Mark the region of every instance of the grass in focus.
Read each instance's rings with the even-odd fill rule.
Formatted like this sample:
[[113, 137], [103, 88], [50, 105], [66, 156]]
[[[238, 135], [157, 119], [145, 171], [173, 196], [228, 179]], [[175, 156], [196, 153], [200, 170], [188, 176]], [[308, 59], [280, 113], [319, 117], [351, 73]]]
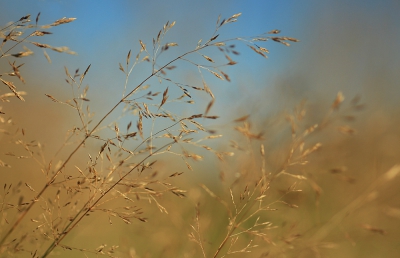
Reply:
[[[235, 64], [235, 43], [245, 44], [257, 54], [265, 58], [269, 52], [265, 45], [272, 41], [288, 46], [297, 39], [278, 35], [281, 31], [275, 30], [250, 38], [242, 37], [223, 39], [221, 28], [237, 21], [240, 13], [225, 19], [218, 17], [214, 31], [207, 40], [200, 40], [193, 50], [164, 61], [169, 49], [179, 47], [178, 43], [166, 41], [168, 31], [175, 26], [175, 22], [165, 24], [150, 43], [140, 41], [137, 54], [130, 50], [118, 67], [126, 79], [118, 102], [104, 115], [97, 114], [90, 109], [91, 102], [89, 86], [85, 86], [85, 77], [90, 71], [91, 64], [82, 71], [65, 68], [65, 81], [70, 87], [71, 99], [63, 100], [54, 94], [44, 93], [53, 105], [65, 106], [74, 111], [80, 123], [71, 125], [59, 150], [51, 157], [46, 156], [41, 142], [26, 138], [23, 125], [14, 125], [11, 118], [5, 118], [7, 107], [1, 110], [2, 151], [0, 161], [2, 173], [13, 173], [3, 184], [1, 208], [0, 257], [45, 257], [49, 256], [120, 257], [313, 257], [361, 255], [370, 243], [385, 242], [378, 237], [388, 237], [391, 219], [381, 220], [377, 213], [382, 212], [389, 218], [399, 218], [399, 209], [389, 201], [390, 188], [400, 170], [400, 166], [395, 163], [376, 166], [372, 178], [358, 172], [366, 169], [360, 143], [350, 139], [359, 132], [355, 119], [366, 108], [358, 96], [348, 102], [340, 91], [326, 109], [312, 110], [306, 101], [275, 117], [266, 118], [269, 122], [263, 126], [250, 115], [236, 118], [231, 124], [232, 132], [227, 131], [230, 147], [222, 148], [224, 136], [206, 126], [219, 117], [212, 108], [216, 100], [210, 85], [220, 81], [230, 81], [229, 67]], [[1, 90], [0, 98], [5, 104], [17, 98], [22, 101], [27, 93], [18, 90], [13, 79], [26, 83], [21, 74], [21, 64], [15, 61], [34, 53], [27, 46], [42, 48], [47, 61], [51, 62], [46, 50], [75, 54], [66, 47], [54, 47], [31, 40], [48, 35], [52, 27], [72, 22], [75, 18], [63, 18], [48, 25], [39, 25], [40, 13], [32, 24], [28, 15], [2, 28], [1, 61], [8, 63], [9, 69], [1, 74], [0, 78], [7, 91]], [[206, 176], [193, 176], [189, 173], [201, 173], [199, 162], [209, 158], [213, 155], [218, 162], [210, 162], [214, 175], [218, 174], [218, 181], [212, 181]], [[199, 85], [174, 79], [182, 66], [191, 67], [198, 73]], [[147, 77], [133, 87], [131, 81], [132, 71], [141, 65], [149, 71]], [[340, 154], [342, 149], [353, 149], [360, 154], [350, 159]], [[17, 169], [24, 161], [29, 165], [29, 176]], [[209, 54], [210, 49], [217, 49], [220, 55]], [[184, 107], [196, 104], [200, 111]], [[117, 111], [119, 119], [109, 121]], [[209, 101], [197, 104], [206, 95]], [[1, 159], [13, 160], [9, 164]]]

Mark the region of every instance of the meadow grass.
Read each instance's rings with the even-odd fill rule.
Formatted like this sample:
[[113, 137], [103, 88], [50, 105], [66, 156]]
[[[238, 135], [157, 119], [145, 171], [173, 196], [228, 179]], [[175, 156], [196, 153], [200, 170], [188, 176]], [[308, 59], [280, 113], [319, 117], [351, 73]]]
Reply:
[[[375, 206], [370, 203], [378, 199], [380, 191], [392, 182], [400, 171], [399, 165], [385, 166], [371, 178], [356, 186], [359, 176], [346, 157], [341, 163], [334, 160], [341, 148], [353, 148], [358, 145], [345, 140], [359, 133], [351, 123], [364, 107], [359, 97], [347, 102], [341, 91], [319, 115], [309, 117], [310, 105], [304, 101], [282, 114], [264, 119], [271, 121], [268, 126], [260, 127], [260, 121], [250, 115], [235, 118], [231, 123], [232, 132], [228, 134], [230, 148], [220, 148], [224, 136], [202, 124], [219, 119], [211, 112], [216, 100], [209, 80], [230, 81], [229, 66], [236, 65], [235, 58], [238, 53], [233, 42], [245, 44], [257, 54], [265, 58], [269, 52], [263, 45], [271, 41], [288, 46], [297, 38], [278, 36], [280, 31], [276, 29], [252, 38], [240, 37], [224, 40], [219, 28], [238, 21], [240, 13], [225, 19], [218, 17], [214, 31], [207, 40], [200, 40], [194, 49], [160, 64], [159, 57], [172, 48], [179, 47], [177, 42], [164, 42], [168, 31], [175, 26], [175, 22], [167, 22], [155, 36], [150, 44], [139, 40], [137, 53], [129, 50], [126, 57], [118, 66], [126, 80], [119, 100], [105, 115], [97, 116], [90, 108], [90, 90], [84, 83], [91, 65], [82, 70], [65, 68], [66, 83], [70, 86], [72, 96], [68, 101], [54, 94], [43, 93], [52, 104], [66, 106], [75, 112], [79, 122], [72, 125], [58, 151], [47, 157], [42, 143], [25, 137], [24, 125], [13, 125], [11, 118], [4, 118], [8, 112], [6, 104], [0, 118], [3, 126], [2, 155], [14, 158], [13, 164], [0, 160], [1, 171], [12, 171], [12, 176], [4, 177], [1, 207], [0, 257], [76, 257], [302, 257], [323, 257], [327, 256], [354, 257], [356, 243], [362, 243], [363, 234], [386, 236], [387, 230], [375, 225], [379, 220], [357, 221], [365, 206], [367, 212], [375, 211]], [[20, 70], [21, 65], [13, 60], [34, 54], [26, 45], [73, 54], [67, 47], [53, 47], [31, 39], [46, 36], [52, 27], [72, 22], [75, 18], [62, 18], [49, 25], [39, 25], [39, 13], [32, 24], [28, 15], [2, 28], [1, 61], [7, 60], [10, 69], [1, 74], [1, 80], [8, 90], [0, 98], [5, 103], [18, 99], [23, 101], [26, 93], [18, 90], [11, 78], [25, 82]], [[177, 80], [169, 74], [180, 70], [180, 65], [189, 66], [198, 72], [200, 85]], [[131, 81], [132, 71], [139, 66], [148, 68], [148, 75], [133, 88]], [[176, 112], [201, 99], [204, 103], [204, 95], [210, 99], [189, 114]], [[211, 181], [206, 175], [188, 176], [189, 171], [197, 172], [211, 167], [215, 180]], [[393, 204], [384, 210], [388, 216], [399, 218], [399, 210]], [[198, 162], [209, 158], [213, 154], [218, 161], [202, 167]], [[214, 56], [206, 52], [211, 48], [219, 50], [221, 56]], [[117, 111], [119, 118], [110, 120]], [[23, 45], [21, 52], [12, 52]], [[50, 56], [44, 51], [45, 56], [50, 63]]]

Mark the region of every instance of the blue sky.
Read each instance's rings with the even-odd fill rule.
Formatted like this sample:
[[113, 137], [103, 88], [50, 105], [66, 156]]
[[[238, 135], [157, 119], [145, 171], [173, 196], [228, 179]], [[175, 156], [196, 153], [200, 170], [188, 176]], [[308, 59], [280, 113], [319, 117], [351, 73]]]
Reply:
[[[227, 18], [239, 12], [243, 13], [238, 22], [224, 27], [221, 31], [221, 39], [242, 36], [254, 36], [267, 31], [278, 28], [282, 30], [283, 34], [301, 38], [300, 32], [301, 20], [305, 19], [306, 9], [311, 9], [312, 4], [307, 5], [301, 4], [297, 1], [228, 1], [18, 1], [1, 1], [1, 9], [5, 11], [0, 18], [0, 23], [4, 24], [29, 13], [34, 21], [37, 13], [41, 11], [40, 24], [47, 24], [63, 17], [73, 17], [78, 19], [72, 23], [50, 29], [54, 34], [44, 39], [37, 39], [54, 46], [67, 46], [78, 53], [78, 57], [47, 51], [52, 59], [52, 65], [48, 65], [40, 49], [34, 49], [36, 54], [25, 62], [35, 62], [42, 71], [31, 71], [32, 74], [39, 74], [44, 72], [52, 74], [47, 81], [54, 94], [54, 86], [62, 83], [64, 77], [63, 66], [67, 66], [71, 71], [79, 67], [82, 71], [87, 65], [92, 64], [91, 70], [86, 81], [90, 85], [92, 93], [100, 92], [109, 96], [122, 86], [125, 77], [118, 69], [118, 63], [124, 61], [127, 53], [131, 48], [134, 54], [139, 50], [139, 38], [150, 46], [152, 39], [167, 21], [176, 21], [176, 25], [169, 33], [167, 41], [175, 41], [180, 45], [174, 55], [193, 48], [199, 39], [206, 39], [212, 35], [218, 15], [223, 18]], [[286, 66], [288, 57], [295, 49], [287, 48], [282, 45], [269, 43], [267, 48], [271, 48], [270, 60], [265, 60], [246, 48], [238, 44], [238, 50], [245, 53], [237, 57], [238, 66], [230, 69], [233, 82], [222, 87], [235, 88], [237, 71], [245, 71], [249, 74], [254, 72], [256, 77], [276, 74]], [[41, 81], [42, 76], [33, 76], [31, 83], [47, 87]], [[120, 94], [114, 97], [115, 103]], [[106, 104], [99, 107], [106, 108]], [[218, 80], [213, 83], [219, 84]], [[247, 80], [245, 76], [241, 79]]]
[[[40, 49], [34, 49], [35, 55], [24, 61], [34, 70], [25, 71], [31, 84], [23, 86], [30, 94], [42, 96], [44, 92], [54, 95], [69, 91], [63, 85], [64, 74], [63, 65], [72, 71], [79, 67], [83, 71], [88, 65], [92, 65], [86, 81], [90, 86], [89, 96], [99, 101], [90, 103], [101, 114], [111, 107], [120, 97], [125, 77], [118, 69], [118, 62], [123, 63], [129, 50], [136, 54], [140, 47], [138, 40], [142, 40], [150, 46], [151, 42], [166, 21], [176, 21], [175, 27], [170, 31], [166, 41], [179, 43], [179, 47], [170, 51], [170, 57], [193, 48], [201, 37], [205, 40], [212, 35], [218, 15], [227, 18], [236, 13], [243, 13], [237, 22], [226, 26], [220, 31], [221, 39], [242, 36], [253, 36], [274, 29], [282, 29], [282, 35], [298, 38], [301, 42], [288, 47], [269, 41], [265, 46], [270, 50], [269, 59], [264, 59], [241, 44], [237, 44], [240, 56], [235, 57], [238, 64], [226, 70], [233, 80], [230, 84], [216, 80], [209, 81], [218, 100], [214, 107], [217, 114], [238, 106], [237, 116], [260, 109], [273, 109], [284, 104], [295, 105], [299, 98], [317, 96], [333, 99], [338, 91], [344, 91], [345, 95], [366, 94], [375, 97], [375, 92], [365, 85], [371, 72], [383, 73], [377, 69], [383, 69], [391, 80], [383, 82], [381, 99], [394, 98], [394, 84], [397, 79], [394, 67], [399, 67], [399, 51], [389, 51], [399, 45], [399, 4], [395, 1], [300, 1], [293, 0], [281, 1], [235, 1], [229, 0], [185, 1], [181, 0], [161, 1], [87, 1], [68, 0], [10, 1], [0, 0], [0, 25], [30, 13], [33, 21], [37, 13], [41, 12], [40, 24], [50, 23], [62, 17], [73, 17], [78, 19], [72, 23], [52, 28], [53, 34], [42, 40], [46, 43], [56, 46], [67, 46], [77, 52], [77, 56], [48, 52], [54, 63], [48, 64]], [[129, 86], [135, 87], [135, 79], [146, 75], [147, 70], [138, 70]], [[270, 94], [292, 95], [280, 99]], [[190, 74], [179, 75], [181, 80], [187, 80]], [[254, 100], [251, 106], [246, 104], [249, 98]], [[33, 92], [29, 90], [37, 87], [43, 90]], [[266, 106], [254, 104], [262, 101]]]
[[[270, 1], [146, 1], [21, 1], [1, 1], [1, 9], [8, 10], [0, 18], [2, 24], [29, 13], [34, 17], [41, 11], [41, 23], [49, 23], [62, 17], [76, 17], [76, 21], [70, 24], [53, 28], [54, 35], [46, 39], [49, 44], [58, 45], [66, 45], [78, 53], [79, 57], [59, 57], [53, 54], [55, 67], [66, 63], [72, 67], [84, 67], [89, 63], [93, 64], [93, 69], [104, 69], [117, 68], [118, 62], [122, 61], [129, 49], [138, 49], [138, 40], [141, 39], [149, 44], [152, 39], [166, 21], [177, 21], [176, 26], [170, 33], [170, 39], [176, 40], [183, 49], [190, 49], [201, 38], [205, 38], [213, 33], [216, 20], [219, 14], [226, 18], [238, 12], [243, 13], [238, 22], [225, 27], [221, 32], [224, 38], [256, 35], [272, 29], [278, 28], [288, 35], [299, 38], [300, 25], [299, 21], [304, 20], [307, 8], [311, 9], [312, 5], [305, 5], [296, 1], [279, 1], [275, 3]], [[271, 56], [279, 56], [280, 52], [291, 51], [281, 46], [272, 51]], [[265, 60], [251, 57], [243, 60], [250, 60], [259, 64], [266, 64]], [[282, 64], [282, 59], [275, 58], [269, 63], [274, 63], [274, 67]], [[39, 54], [34, 58], [43, 58]]]

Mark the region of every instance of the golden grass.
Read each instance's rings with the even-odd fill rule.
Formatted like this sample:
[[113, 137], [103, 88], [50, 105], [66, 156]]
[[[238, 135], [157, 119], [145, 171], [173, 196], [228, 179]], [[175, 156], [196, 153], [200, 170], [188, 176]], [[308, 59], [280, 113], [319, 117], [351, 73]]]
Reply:
[[[367, 156], [364, 145], [374, 138], [374, 129], [363, 131], [362, 124], [353, 122], [364, 106], [359, 98], [347, 101], [340, 91], [327, 108], [310, 108], [307, 102], [302, 102], [291, 110], [275, 117], [263, 118], [271, 122], [267, 126], [259, 118], [248, 115], [235, 118], [230, 125], [232, 130], [228, 135], [230, 146], [224, 148], [223, 136], [203, 125], [204, 121], [215, 120], [218, 116], [212, 114], [215, 98], [208, 81], [213, 79], [230, 82], [229, 66], [235, 65], [234, 56], [238, 54], [231, 42], [242, 42], [259, 55], [266, 57], [269, 52], [261, 43], [271, 40], [287, 46], [298, 39], [277, 36], [281, 31], [276, 30], [251, 38], [220, 39], [219, 28], [237, 20], [240, 13], [225, 19], [218, 18], [214, 33], [204, 43], [201, 39], [195, 48], [162, 64], [158, 63], [158, 57], [172, 47], [179, 47], [177, 42], [164, 42], [164, 37], [176, 24], [167, 22], [149, 45], [140, 40], [137, 55], [130, 50], [119, 68], [126, 78], [119, 100], [105, 115], [98, 117], [90, 109], [90, 90], [82, 85], [90, 69], [90, 64], [82, 74], [78, 68], [72, 73], [65, 67], [66, 82], [71, 88], [71, 100], [62, 100], [62, 96], [44, 93], [55, 105], [62, 104], [75, 111], [79, 122], [71, 126], [59, 149], [49, 155], [40, 141], [28, 139], [25, 130], [4, 117], [8, 109], [1, 110], [2, 150], [0, 164], [2, 171], [12, 171], [4, 180], [1, 202], [0, 257], [45, 257], [49, 256], [118, 257], [353, 257], [372, 252], [369, 246], [377, 243], [390, 249], [381, 252], [387, 257], [397, 249], [388, 244], [399, 236], [390, 229], [390, 219], [382, 219], [383, 214], [390, 218], [399, 219], [399, 210], [389, 197], [397, 193], [390, 190], [400, 171], [398, 163], [389, 161], [371, 168], [373, 159], [383, 159], [383, 155]], [[62, 18], [49, 25], [38, 25], [40, 13], [32, 25], [28, 15], [0, 30], [3, 39], [1, 60], [8, 60], [10, 70], [1, 74], [1, 80], [10, 92], [0, 95], [2, 102], [10, 102], [14, 96], [23, 101], [22, 94], [12, 81], [4, 78], [15, 76], [24, 83], [19, 67], [11, 58], [22, 58], [33, 53], [29, 48], [15, 54], [9, 53], [22, 44], [32, 44], [38, 47], [73, 54], [67, 47], [53, 47], [29, 40], [34, 36], [45, 36], [49, 28], [71, 22], [75, 18]], [[191, 85], [171, 78], [170, 71], [179, 69], [179, 61], [198, 70], [201, 85]], [[203, 95], [209, 96], [201, 110], [190, 114], [171, 112], [177, 106], [182, 110]], [[132, 88], [130, 77], [136, 66], [146, 66], [149, 72], [145, 79]], [[220, 64], [206, 51], [216, 47], [226, 61]], [[111, 114], [121, 111], [119, 119], [110, 121]], [[211, 160], [208, 164], [198, 165], [203, 160]], [[372, 177], [364, 172], [374, 170]], [[189, 177], [189, 171], [199, 172]], [[132, 121], [123, 123], [127, 116]], [[212, 169], [212, 173], [200, 173]], [[369, 148], [377, 143], [372, 141]]]

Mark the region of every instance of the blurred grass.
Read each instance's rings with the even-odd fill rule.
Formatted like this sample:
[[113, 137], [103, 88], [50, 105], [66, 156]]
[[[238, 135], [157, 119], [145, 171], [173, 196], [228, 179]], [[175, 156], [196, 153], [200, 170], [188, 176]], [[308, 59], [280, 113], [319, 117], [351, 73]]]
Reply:
[[[107, 216], [95, 214], [80, 224], [77, 230], [67, 237], [65, 244], [93, 250], [101, 244], [119, 245], [124, 258], [130, 253], [132, 257], [202, 257], [199, 247], [187, 238], [191, 231], [190, 224], [194, 225], [196, 203], [200, 203], [200, 221], [207, 257], [211, 256], [224, 236], [228, 222], [226, 210], [219, 202], [209, 196], [199, 185], [204, 184], [231, 206], [229, 188], [239, 174], [242, 181], [232, 186], [236, 199], [246, 185], [254, 185], [254, 179], [260, 172], [259, 144], [264, 143], [266, 150], [266, 169], [272, 173], [278, 173], [288, 154], [292, 140], [286, 116], [305, 99], [306, 115], [300, 126], [304, 129], [323, 120], [339, 90], [343, 91], [346, 98], [339, 111], [334, 113], [335, 120], [314, 132], [305, 143], [309, 147], [318, 142], [322, 142], [322, 148], [311, 155], [307, 165], [290, 168], [289, 172], [305, 176], [307, 181], [277, 176], [268, 193], [268, 199], [271, 203], [280, 198], [287, 203], [299, 206], [294, 208], [282, 203], [273, 204], [277, 211], [262, 212], [260, 220], [270, 222], [277, 227], [266, 231], [267, 239], [255, 241], [259, 246], [245, 257], [328, 257], [397, 257], [400, 253], [400, 238], [398, 177], [376, 188], [372, 188], [381, 176], [400, 161], [400, 109], [397, 103], [399, 75], [396, 70], [399, 58], [395, 47], [399, 40], [389, 17], [380, 23], [366, 22], [371, 18], [361, 13], [347, 13], [337, 18], [343, 9], [338, 8], [327, 17], [325, 12], [318, 14], [326, 20], [306, 29], [319, 33], [301, 39], [305, 46], [299, 57], [295, 57], [291, 62], [292, 70], [284, 71], [273, 80], [265, 80], [265, 85], [243, 90], [248, 84], [239, 85], [238, 90], [230, 96], [240, 99], [242, 103], [229, 109], [221, 108], [212, 111], [233, 119], [240, 115], [251, 114], [250, 121], [255, 132], [263, 131], [265, 140], [249, 142], [232, 129], [236, 124], [228, 123], [215, 127], [229, 140], [235, 140], [244, 150], [235, 150], [236, 154], [220, 164], [212, 155], [201, 162], [193, 164], [196, 172], [187, 172], [173, 181], [187, 192], [187, 198], [181, 199], [171, 194], [161, 198], [160, 202], [170, 214], [162, 213], [153, 205], [141, 200], [140, 204], [149, 220], [148, 224], [135, 221], [128, 228], [123, 222], [113, 219], [113, 225], [109, 225]], [[12, 111], [16, 127], [5, 125], [14, 130], [22, 125], [25, 130], [27, 142], [34, 138], [45, 143], [45, 155], [49, 156], [61, 144], [65, 129], [73, 118], [62, 108], [44, 98], [42, 92], [36, 96], [28, 99], [24, 104], [13, 102], [6, 107]], [[36, 174], [37, 166], [33, 160], [21, 161], [3, 154], [2, 160], [12, 165], [18, 176], [5, 168], [1, 168], [2, 182], [28, 182], [34, 189], [39, 188], [43, 182]], [[162, 160], [157, 168], [161, 175], [184, 170], [185, 166], [181, 164], [174, 165], [168, 160]], [[360, 102], [366, 107], [354, 113], [354, 121], [350, 120], [346, 108], [353, 97], [358, 95], [362, 96]], [[1, 152], [23, 153], [22, 147], [7, 142], [9, 136], [2, 136]], [[366, 199], [342, 215], [340, 223], [336, 224], [330, 220], [347, 209], [352, 202], [364, 194]], [[357, 132], [353, 135], [345, 135], [337, 129], [347, 124]], [[83, 254], [79, 251], [59, 251], [55, 252], [62, 258]], [[244, 248], [251, 238], [244, 234], [236, 245], [237, 249]], [[282, 196], [294, 182], [301, 191]], [[29, 189], [21, 187], [15, 197], [30, 195]], [[221, 150], [233, 151], [225, 141], [216, 146]], [[218, 179], [222, 170], [225, 175], [225, 182]], [[374, 32], [374, 38], [380, 40], [371, 40], [370, 30]], [[249, 93], [249, 97], [240, 97], [244, 92]], [[319, 239], [315, 234], [326, 234]], [[230, 257], [243, 257], [242, 253]], [[83, 159], [74, 164], [85, 163]], [[89, 258], [98, 254], [87, 254]], [[85, 150], [95, 152], [95, 148]]]

